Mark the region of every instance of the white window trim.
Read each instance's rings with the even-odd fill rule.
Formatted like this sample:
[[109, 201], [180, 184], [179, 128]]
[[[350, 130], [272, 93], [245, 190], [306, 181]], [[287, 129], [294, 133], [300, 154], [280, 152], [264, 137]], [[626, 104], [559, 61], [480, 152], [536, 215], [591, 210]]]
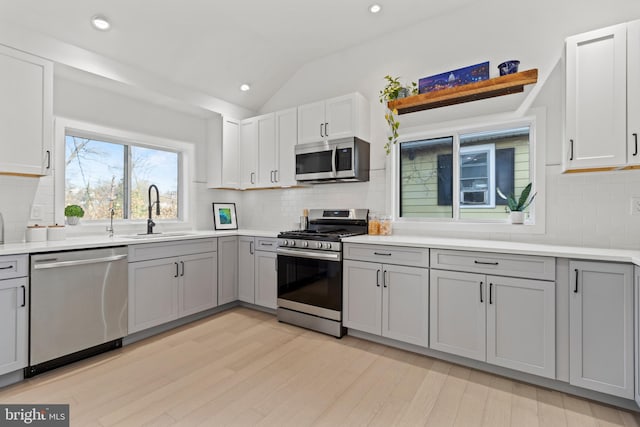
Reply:
[[[422, 233], [435, 232], [440, 233], [471, 232], [485, 234], [491, 233], [544, 234], [546, 229], [545, 157], [546, 135], [546, 109], [542, 108], [530, 109], [528, 116], [514, 118], [513, 115], [500, 115], [481, 117], [434, 126], [405, 128], [393, 148], [390, 157], [390, 199], [394, 222], [394, 229], [401, 233]], [[400, 143], [418, 140], [431, 139], [446, 136], [454, 136], [454, 153], [459, 153], [460, 144], [457, 134], [481, 132], [528, 125], [531, 127], [530, 143], [530, 178], [534, 185], [533, 190], [537, 195], [530, 211], [530, 219], [523, 225], [512, 225], [508, 221], [472, 220], [460, 219], [458, 210], [454, 210], [454, 218], [448, 219], [432, 218], [400, 218], [399, 213], [399, 151]], [[459, 203], [460, 184], [454, 180], [453, 197], [455, 202]], [[459, 155], [453, 155], [453, 170], [459, 169]]]
[[[158, 220], [158, 229], [176, 229], [193, 228], [194, 220], [191, 213], [195, 211], [193, 204], [193, 197], [190, 197], [190, 183], [194, 181], [195, 161], [195, 146], [190, 143], [143, 134], [60, 117], [56, 117], [54, 136], [54, 213], [55, 223], [64, 224], [65, 180], [65, 137], [67, 133], [106, 141], [167, 150], [180, 153], [181, 164], [179, 168], [178, 191], [180, 218], [169, 220]], [[145, 220], [118, 219], [113, 222], [117, 224], [116, 234], [126, 234], [130, 232], [144, 232]], [[73, 227], [75, 232], [103, 233], [108, 220], [93, 220], [85, 222]]]

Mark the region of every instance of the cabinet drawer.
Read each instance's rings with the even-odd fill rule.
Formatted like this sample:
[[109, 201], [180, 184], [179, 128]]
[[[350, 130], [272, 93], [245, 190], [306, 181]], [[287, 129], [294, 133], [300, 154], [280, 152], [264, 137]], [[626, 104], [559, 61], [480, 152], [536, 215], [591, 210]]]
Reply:
[[0, 280], [20, 277], [24, 277], [28, 275], [28, 255], [24, 254], [20, 255], [16, 255], [0, 256]]
[[546, 280], [555, 280], [555, 258], [538, 256], [516, 255], [497, 253], [478, 252], [431, 249], [431, 268], [436, 269], [471, 272]]
[[367, 245], [361, 244], [349, 243], [344, 245], [344, 258], [348, 259], [366, 261], [379, 262], [390, 264], [423, 267], [429, 267], [429, 249], [423, 248], [402, 247], [381, 245]]
[[194, 254], [198, 253], [213, 252], [217, 250], [217, 238], [210, 238], [206, 239], [194, 239], [175, 242], [163, 242], [133, 245], [128, 245], [128, 261], [133, 262], [179, 256]]
[[255, 250], [273, 252], [275, 252], [277, 247], [277, 238], [269, 238], [255, 237]]

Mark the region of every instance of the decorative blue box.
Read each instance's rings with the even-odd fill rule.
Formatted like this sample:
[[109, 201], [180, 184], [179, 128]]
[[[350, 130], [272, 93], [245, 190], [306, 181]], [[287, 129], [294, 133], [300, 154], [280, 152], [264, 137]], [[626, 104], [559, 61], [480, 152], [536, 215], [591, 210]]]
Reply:
[[489, 61], [432, 76], [419, 79], [419, 92], [420, 94], [463, 85], [489, 79]]

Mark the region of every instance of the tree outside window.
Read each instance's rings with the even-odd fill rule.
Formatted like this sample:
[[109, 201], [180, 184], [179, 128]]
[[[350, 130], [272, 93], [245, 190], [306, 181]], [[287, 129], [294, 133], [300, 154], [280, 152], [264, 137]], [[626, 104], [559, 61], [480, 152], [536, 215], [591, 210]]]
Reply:
[[115, 218], [128, 219], [145, 219], [148, 214], [148, 186], [155, 183], [160, 190], [160, 203], [161, 213], [158, 219], [175, 219], [179, 218], [178, 193], [178, 184], [180, 161], [179, 153], [166, 150], [109, 142], [67, 134], [65, 138], [65, 205], [77, 204], [85, 208], [85, 220], [102, 220], [110, 218], [110, 208], [115, 210]]

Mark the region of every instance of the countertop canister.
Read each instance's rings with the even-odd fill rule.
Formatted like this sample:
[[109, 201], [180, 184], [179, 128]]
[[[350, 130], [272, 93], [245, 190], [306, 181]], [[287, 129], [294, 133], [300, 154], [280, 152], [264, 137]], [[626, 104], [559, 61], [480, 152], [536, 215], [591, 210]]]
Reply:
[[47, 227], [47, 240], [52, 241], [60, 241], [66, 239], [66, 229], [64, 225], [54, 224], [56, 225], [51, 225]]
[[26, 242], [43, 242], [47, 240], [47, 226], [40, 226], [36, 224], [32, 226], [28, 226], [26, 230]]

